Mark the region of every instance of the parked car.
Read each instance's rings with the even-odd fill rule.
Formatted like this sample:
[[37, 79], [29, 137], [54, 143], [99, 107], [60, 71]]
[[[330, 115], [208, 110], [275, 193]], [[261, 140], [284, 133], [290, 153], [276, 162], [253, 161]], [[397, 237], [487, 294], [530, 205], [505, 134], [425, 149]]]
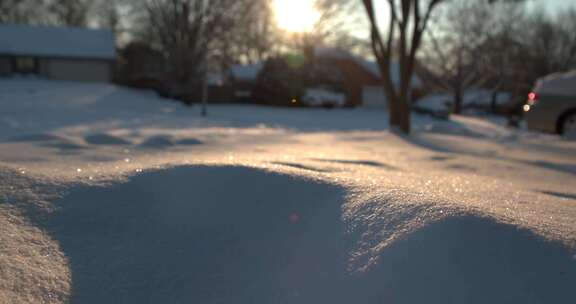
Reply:
[[305, 92], [302, 101], [303, 104], [310, 107], [321, 107], [330, 108], [343, 107], [346, 101], [346, 97], [344, 94], [340, 93], [324, 88], [309, 88], [305, 90]]
[[549, 75], [538, 80], [532, 92], [529, 93], [527, 102], [524, 106], [525, 118], [528, 128], [530, 129], [553, 133], [563, 134], [570, 138], [576, 137], [576, 69], [574, 71]]

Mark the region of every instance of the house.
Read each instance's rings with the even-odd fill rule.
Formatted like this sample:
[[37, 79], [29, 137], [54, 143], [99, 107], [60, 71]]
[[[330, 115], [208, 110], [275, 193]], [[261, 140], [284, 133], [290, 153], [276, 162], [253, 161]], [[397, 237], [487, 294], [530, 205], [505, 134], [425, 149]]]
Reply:
[[206, 82], [207, 96], [209, 103], [229, 103], [235, 101], [233, 87], [226, 83], [225, 74], [220, 72], [216, 72], [212, 71], [207, 74]]
[[126, 85], [143, 89], [160, 89], [166, 72], [166, 63], [163, 54], [146, 43], [139, 41], [132, 41], [123, 48], [118, 51], [118, 59], [116, 65], [117, 80]]
[[[354, 55], [345, 50], [333, 48], [315, 48], [307, 52], [295, 69], [285, 57], [269, 58], [266, 62], [246, 65], [234, 65], [225, 73], [223, 89], [229, 94], [220, 94], [228, 98], [218, 98], [222, 100], [296, 106], [308, 103], [303, 101], [309, 96], [305, 92], [324, 92], [320, 94], [312, 94], [316, 97], [337, 96], [345, 96], [343, 106], [354, 107], [361, 106], [371, 108], [386, 108], [386, 100], [379, 68], [376, 63]], [[400, 82], [400, 66], [396, 63], [392, 63], [391, 68], [392, 81], [397, 86]], [[412, 95], [416, 95], [422, 88], [422, 83], [417, 76], [413, 76], [411, 83]], [[304, 89], [302, 97], [297, 92], [296, 88]], [[339, 97], [336, 104], [341, 105]]]
[[263, 63], [257, 63], [253, 64], [244, 64], [246, 65], [239, 64], [233, 65], [225, 75], [225, 82], [229, 84], [233, 99], [237, 101], [253, 101], [253, 92], [258, 80], [258, 76], [264, 65]]
[[[381, 75], [377, 63], [354, 55], [347, 51], [334, 48], [315, 48], [312, 54], [312, 60], [315, 72], [315, 86], [327, 85], [331, 87], [335, 87], [347, 96], [346, 106], [361, 106], [371, 108], [386, 108], [386, 99], [382, 85]], [[391, 62], [391, 70], [392, 82], [398, 86], [400, 82], [400, 68], [398, 63]], [[412, 92], [415, 93], [422, 88], [422, 82], [417, 76], [413, 76], [411, 83]]]
[[0, 25], [0, 77], [9, 77], [17, 75], [35, 76], [48, 79], [99, 82], [111, 82], [113, 64], [115, 57], [115, 45], [113, 33], [109, 30], [59, 27], [12, 25]]

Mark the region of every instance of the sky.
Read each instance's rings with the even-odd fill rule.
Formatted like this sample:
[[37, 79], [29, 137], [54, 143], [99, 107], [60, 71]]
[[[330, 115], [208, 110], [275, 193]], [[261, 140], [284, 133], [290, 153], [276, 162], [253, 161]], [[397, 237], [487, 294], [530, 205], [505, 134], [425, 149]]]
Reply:
[[564, 8], [572, 7], [576, 7], [576, 0], [537, 0], [533, 1], [536, 6], [542, 5], [546, 7], [551, 12], [559, 11], [560, 10]]
[[[548, 13], [554, 14], [568, 8], [576, 9], [576, 0], [528, 0], [528, 5], [533, 9], [541, 9], [543, 6]], [[377, 14], [379, 15], [378, 19], [380, 24], [385, 24], [385, 20], [387, 19], [387, 9], [384, 1], [374, 0], [376, 7], [377, 12], [386, 12], [386, 14]], [[366, 35], [366, 33], [361, 33], [361, 35]]]

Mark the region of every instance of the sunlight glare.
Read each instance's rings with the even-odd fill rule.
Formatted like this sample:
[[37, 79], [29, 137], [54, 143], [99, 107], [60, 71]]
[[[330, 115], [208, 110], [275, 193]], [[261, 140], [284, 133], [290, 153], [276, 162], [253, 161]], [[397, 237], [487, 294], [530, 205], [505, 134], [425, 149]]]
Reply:
[[315, 0], [274, 0], [274, 11], [277, 24], [281, 29], [291, 32], [306, 32], [312, 30], [320, 17], [320, 13], [315, 6]]

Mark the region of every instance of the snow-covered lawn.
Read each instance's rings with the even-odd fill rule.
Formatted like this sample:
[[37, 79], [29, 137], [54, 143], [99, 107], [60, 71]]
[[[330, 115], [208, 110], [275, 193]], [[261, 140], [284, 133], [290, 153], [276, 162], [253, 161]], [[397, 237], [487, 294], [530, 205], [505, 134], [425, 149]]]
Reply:
[[300, 303], [573, 303], [576, 293], [576, 144], [551, 136], [510, 129], [492, 120], [460, 116], [444, 121], [414, 114], [415, 134], [403, 138], [389, 132], [384, 111], [357, 109], [301, 109], [232, 105], [211, 105], [208, 118], [200, 118], [198, 106], [189, 108], [146, 92], [106, 85], [50, 82], [35, 80], [1, 80], [0, 91], [0, 303]]

